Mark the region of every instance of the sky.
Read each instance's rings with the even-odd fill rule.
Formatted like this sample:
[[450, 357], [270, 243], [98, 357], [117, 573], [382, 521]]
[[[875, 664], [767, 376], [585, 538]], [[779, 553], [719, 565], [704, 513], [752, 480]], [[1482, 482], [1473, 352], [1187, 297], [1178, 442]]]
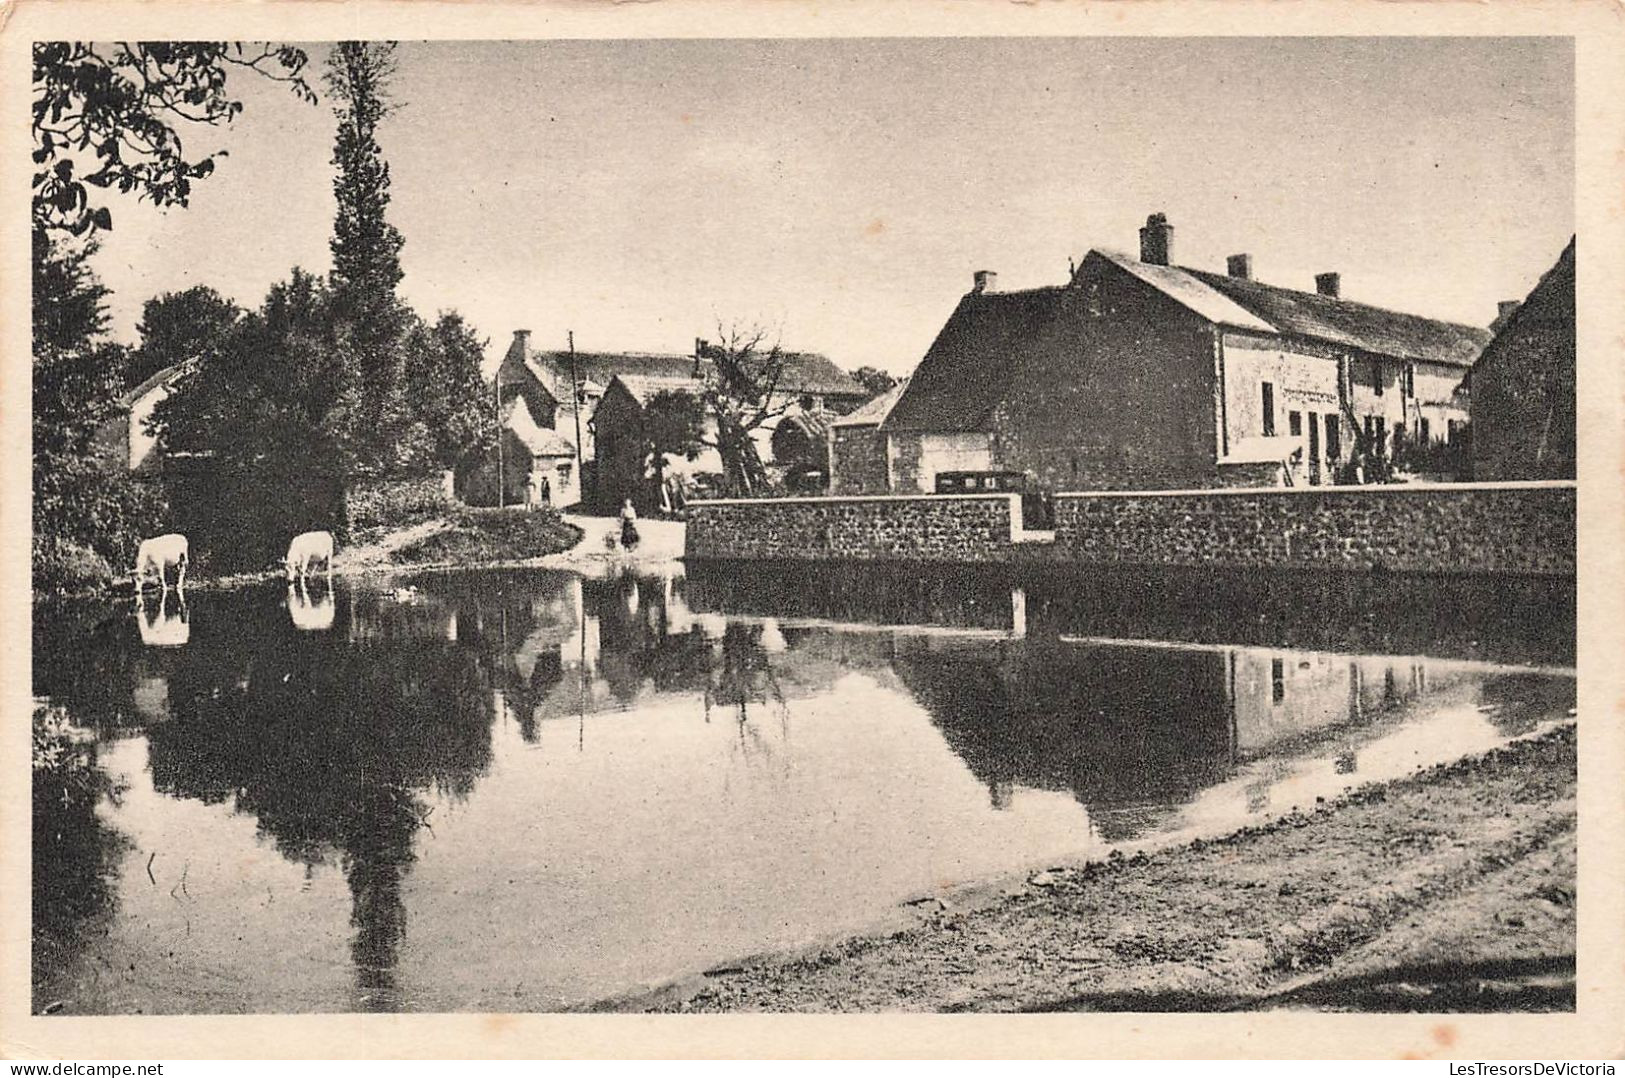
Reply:
[[[1339, 271], [1344, 298], [1484, 326], [1501, 300], [1524, 297], [1574, 232], [1574, 60], [1571, 40], [1558, 38], [916, 38], [772, 41], [712, 40], [402, 43], [393, 93], [400, 106], [378, 133], [393, 179], [389, 219], [404, 234], [402, 296], [422, 314], [459, 309], [500, 355], [519, 327], [540, 347], [562, 347], [570, 330], [579, 349], [685, 352], [721, 325], [767, 325], [788, 349], [824, 352], [842, 366], [911, 371], [980, 268], [997, 271], [1001, 289], [1057, 285], [1092, 246], [1137, 253], [1137, 228], [1155, 211], [1175, 225], [1174, 262], [1222, 272], [1226, 254], [1250, 252], [1258, 280], [1313, 291], [1316, 272]], [[110, 289], [114, 336], [132, 343], [144, 301], [202, 283], [250, 307], [295, 266], [326, 272], [333, 213], [331, 104], [305, 105], [280, 85], [233, 75], [245, 111], [230, 128], [183, 130], [190, 151], [228, 150], [185, 208], [163, 211], [118, 195], [96, 267]], [[316, 73], [327, 47], [307, 45]]]

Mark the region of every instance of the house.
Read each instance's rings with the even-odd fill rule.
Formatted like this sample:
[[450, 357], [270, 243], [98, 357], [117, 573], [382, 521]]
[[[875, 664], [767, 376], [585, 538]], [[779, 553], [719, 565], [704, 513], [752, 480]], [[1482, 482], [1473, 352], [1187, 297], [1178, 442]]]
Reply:
[[[495, 376], [501, 401], [523, 396], [536, 422], [575, 443], [578, 419], [583, 460], [596, 460], [593, 419], [612, 381], [618, 378], [644, 400], [663, 389], [698, 392], [710, 362], [698, 356], [708, 345], [697, 340], [695, 355], [663, 353], [540, 351], [531, 347], [529, 330], [517, 330]], [[810, 353], [786, 353], [784, 393], [796, 395], [801, 410], [845, 413], [863, 402], [863, 388], [824, 356]]]
[[1231, 256], [1225, 274], [1180, 267], [1173, 260], [1173, 226], [1155, 213], [1141, 230], [1140, 258], [1092, 249], [1063, 286], [999, 292], [995, 273], [979, 271], [885, 420], [889, 485], [896, 492], [931, 492], [939, 472], [1022, 472], [1033, 489], [1165, 489], [1282, 483], [1314, 484], [1350, 477], [1353, 461], [1374, 472], [1408, 444], [1452, 439], [1468, 416], [1464, 378], [1490, 336], [1486, 330], [1369, 306], [1342, 298], [1338, 273], [1319, 274], [1313, 293], [1269, 285], [1254, 280], [1250, 255]]
[[194, 368], [196, 361], [186, 360], [158, 371], [118, 398], [115, 412], [99, 426], [94, 437], [94, 444], [113, 458], [121, 469], [144, 474], [155, 471], [161, 465], [157, 453], [157, 439], [146, 427], [158, 403], [169, 396], [180, 379]]
[[459, 465], [454, 474], [454, 491], [461, 500], [475, 505], [549, 505], [560, 509], [582, 502], [581, 470], [573, 441], [537, 421], [525, 396], [516, 394], [504, 402], [500, 411], [501, 442], [497, 452], [488, 446], [473, 450]]
[[1515, 306], [1473, 369], [1471, 402], [1473, 477], [1480, 480], [1548, 479], [1575, 478], [1576, 405], [1575, 242], [1572, 238], [1555, 265], [1547, 272], [1522, 304]]
[[[540, 352], [530, 348], [528, 331], [518, 330], [497, 372], [498, 396], [505, 402], [522, 398], [534, 423], [575, 445], [578, 419], [583, 460], [587, 469], [586, 495], [599, 508], [612, 508], [631, 496], [642, 510], [662, 507], [662, 494], [651, 484], [641, 420], [645, 404], [662, 390], [700, 395], [712, 366], [709, 342], [697, 341], [694, 355], [645, 353]], [[806, 440], [823, 438], [821, 426], [809, 417], [845, 413], [865, 399], [863, 387], [823, 355], [787, 351], [775, 406], [787, 406], [789, 411], [763, 425], [756, 434], [763, 461], [774, 461], [775, 433], [787, 420], [796, 433], [788, 431], [778, 437], [779, 446], [794, 455]], [[669, 459], [668, 471], [678, 475], [720, 475], [722, 466], [713, 449], [693, 461]]]
[[849, 414], [835, 418], [831, 423], [829, 493], [837, 495], [855, 495], [885, 493], [889, 490], [888, 473], [888, 436], [881, 428], [909, 381], [905, 378], [892, 388]]

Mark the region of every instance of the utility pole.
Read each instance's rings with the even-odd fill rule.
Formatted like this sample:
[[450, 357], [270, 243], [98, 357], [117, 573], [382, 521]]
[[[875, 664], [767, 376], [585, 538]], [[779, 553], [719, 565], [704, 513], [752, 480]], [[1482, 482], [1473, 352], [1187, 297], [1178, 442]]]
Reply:
[[505, 507], [505, 486], [503, 452], [503, 437], [501, 407], [501, 370], [500, 365], [494, 378], [494, 385], [496, 412], [495, 432], [498, 479], [499, 507]]
[[583, 455], [581, 434], [580, 411], [582, 391], [578, 373], [573, 338], [573, 331], [567, 331], [567, 338], [572, 380], [572, 414], [574, 418], [577, 473], [578, 496], [584, 495]]

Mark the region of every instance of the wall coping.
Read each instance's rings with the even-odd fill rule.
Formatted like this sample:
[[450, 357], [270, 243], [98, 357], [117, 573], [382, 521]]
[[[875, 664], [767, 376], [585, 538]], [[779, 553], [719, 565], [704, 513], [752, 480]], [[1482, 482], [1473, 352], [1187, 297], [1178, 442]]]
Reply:
[[1058, 492], [1053, 496], [1057, 499], [1102, 499], [1137, 497], [1255, 496], [1343, 495], [1456, 492], [1534, 490], [1577, 490], [1576, 480], [1529, 480], [1492, 482], [1381, 484], [1331, 486], [1203, 488], [1172, 490], [1120, 491], [1078, 491]]
[[1020, 499], [1020, 492], [985, 492], [950, 494], [894, 494], [831, 496], [807, 496], [772, 498], [693, 499], [686, 503], [690, 506], [770, 506], [792, 504], [837, 504], [867, 502], [897, 502], [930, 501], [934, 502]]

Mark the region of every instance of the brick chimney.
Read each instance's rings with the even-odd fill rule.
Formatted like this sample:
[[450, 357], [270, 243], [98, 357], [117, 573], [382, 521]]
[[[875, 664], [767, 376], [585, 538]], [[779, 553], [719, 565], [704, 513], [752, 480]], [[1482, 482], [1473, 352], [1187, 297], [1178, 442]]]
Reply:
[[1243, 253], [1227, 256], [1227, 275], [1233, 278], [1248, 280], [1253, 278], [1251, 255]]
[[1336, 272], [1327, 272], [1325, 273], [1317, 274], [1315, 278], [1316, 290], [1318, 294], [1337, 299], [1340, 295], [1340, 274]]
[[996, 291], [997, 283], [997, 272], [988, 270], [976, 270], [973, 275], [973, 294], [979, 294]]
[[515, 329], [514, 336], [513, 346], [523, 351], [528, 349], [529, 340], [531, 331], [527, 329]]
[[1173, 236], [1173, 226], [1169, 224], [1164, 213], [1158, 212], [1148, 216], [1145, 226], [1140, 229], [1141, 259], [1143, 263], [1167, 266], [1171, 264]]
[[1521, 305], [1521, 300], [1504, 300], [1497, 303], [1498, 311], [1496, 318], [1492, 322], [1489, 327], [1492, 332], [1498, 332], [1504, 327]]

